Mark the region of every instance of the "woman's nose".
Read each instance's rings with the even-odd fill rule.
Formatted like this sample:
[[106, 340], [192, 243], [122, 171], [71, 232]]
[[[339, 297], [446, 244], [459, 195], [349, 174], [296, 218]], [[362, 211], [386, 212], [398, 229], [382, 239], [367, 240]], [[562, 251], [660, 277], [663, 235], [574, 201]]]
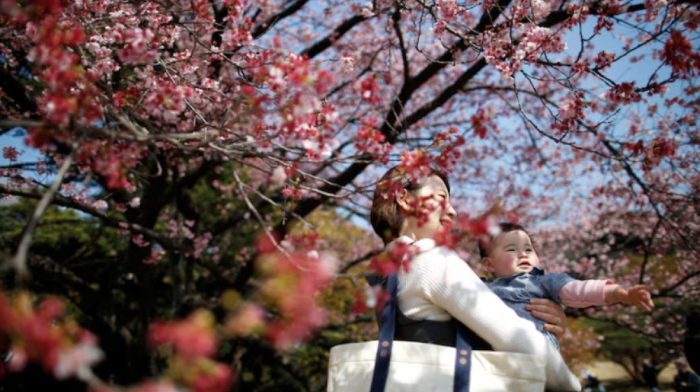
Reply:
[[449, 216], [452, 218], [456, 217], [457, 214], [454, 208], [448, 202], [446, 213], [447, 211], [448, 216]]

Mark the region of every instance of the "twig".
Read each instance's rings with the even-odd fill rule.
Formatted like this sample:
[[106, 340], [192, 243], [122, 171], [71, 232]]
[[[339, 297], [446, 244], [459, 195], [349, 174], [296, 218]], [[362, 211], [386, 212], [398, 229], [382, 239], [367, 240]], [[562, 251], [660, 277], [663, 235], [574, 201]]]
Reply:
[[381, 249], [379, 250], [375, 250], [371, 251], [360, 257], [347, 263], [341, 270], [340, 273], [345, 273], [350, 269], [356, 265], [377, 255], [384, 251]]
[[23, 230], [22, 238], [15, 254], [11, 260], [11, 264], [17, 272], [17, 278], [22, 279], [26, 278], [28, 274], [28, 270], [26, 265], [27, 261], [27, 253], [33, 238], [33, 235], [38, 225], [38, 223], [58, 191], [61, 185], [63, 178], [73, 162], [73, 153], [70, 154], [64, 162], [59, 171], [51, 186], [43, 196], [39, 202], [32, 216]]
[[254, 214], [268, 237], [279, 251], [286, 256], [291, 260], [291, 257], [286, 251], [278, 242], [275, 238], [273, 233], [269, 229], [266, 224], [264, 220], [250, 200], [244, 188], [243, 182], [241, 180], [235, 167], [233, 167], [233, 172], [235, 181], [238, 185], [239, 191], [245, 202], [249, 210]]

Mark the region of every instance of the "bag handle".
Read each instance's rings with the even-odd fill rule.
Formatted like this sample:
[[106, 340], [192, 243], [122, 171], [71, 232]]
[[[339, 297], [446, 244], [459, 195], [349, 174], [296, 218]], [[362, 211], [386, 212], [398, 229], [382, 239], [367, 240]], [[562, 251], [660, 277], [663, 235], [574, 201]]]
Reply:
[[[390, 298], [386, 303], [381, 316], [380, 331], [374, 370], [371, 385], [370, 392], [384, 392], [388, 376], [396, 324], [398, 276], [395, 272], [387, 277], [387, 290], [390, 294]], [[453, 392], [469, 392], [471, 364], [471, 357], [472, 347], [469, 341], [466, 328], [462, 323], [455, 321], [456, 325], [456, 349], [455, 368], [453, 386]]]

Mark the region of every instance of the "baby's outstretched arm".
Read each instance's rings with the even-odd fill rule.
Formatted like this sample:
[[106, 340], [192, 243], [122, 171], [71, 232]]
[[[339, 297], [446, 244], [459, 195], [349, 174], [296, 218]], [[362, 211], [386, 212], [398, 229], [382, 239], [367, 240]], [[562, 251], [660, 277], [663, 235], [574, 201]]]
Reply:
[[582, 308], [590, 306], [597, 306], [621, 303], [628, 305], [636, 306], [646, 311], [651, 311], [654, 306], [648, 286], [639, 285], [628, 288], [613, 283], [609, 280], [575, 280], [566, 284], [560, 289], [559, 294], [561, 302], [567, 306]]
[[654, 307], [654, 306], [648, 286], [638, 285], [628, 288], [626, 288], [616, 284], [605, 285], [604, 297], [607, 304], [621, 303], [632, 306], [636, 306], [646, 311], [651, 311]]

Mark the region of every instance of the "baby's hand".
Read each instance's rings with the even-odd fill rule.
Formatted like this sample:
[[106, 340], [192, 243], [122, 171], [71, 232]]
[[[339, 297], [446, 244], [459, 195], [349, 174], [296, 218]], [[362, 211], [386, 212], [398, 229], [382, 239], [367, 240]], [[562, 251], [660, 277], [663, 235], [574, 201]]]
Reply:
[[622, 297], [620, 302], [629, 305], [638, 307], [646, 311], [651, 311], [654, 307], [654, 306], [648, 286], [641, 285], [637, 285], [627, 289], [627, 295]]

